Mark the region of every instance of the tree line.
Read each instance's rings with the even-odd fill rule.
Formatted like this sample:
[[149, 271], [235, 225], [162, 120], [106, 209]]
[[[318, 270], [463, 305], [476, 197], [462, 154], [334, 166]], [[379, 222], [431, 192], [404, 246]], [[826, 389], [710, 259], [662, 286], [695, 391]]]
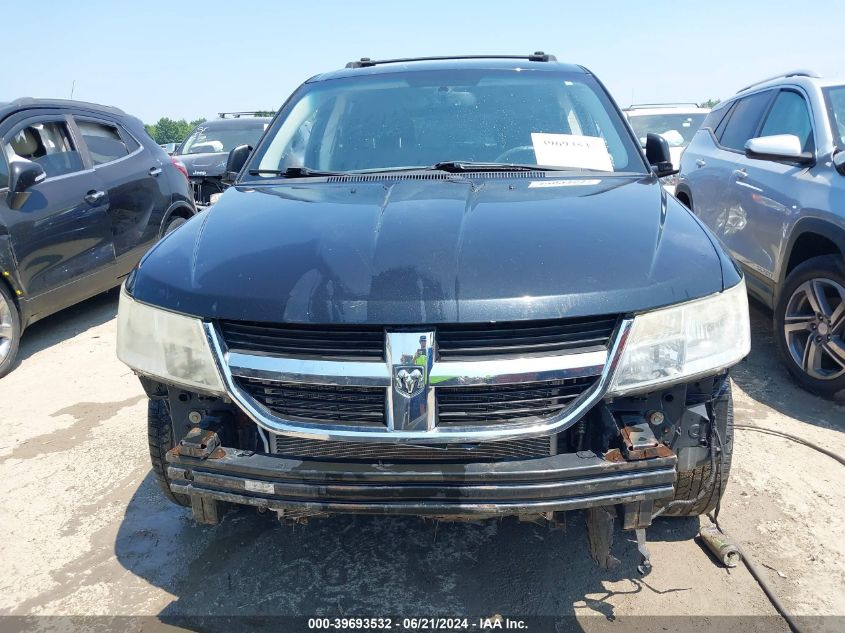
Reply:
[[174, 120], [167, 117], [162, 117], [154, 124], [147, 124], [144, 126], [147, 132], [158, 144], [173, 143], [181, 143], [197, 125], [205, 122], [206, 118], [200, 118], [189, 122], [184, 119]]

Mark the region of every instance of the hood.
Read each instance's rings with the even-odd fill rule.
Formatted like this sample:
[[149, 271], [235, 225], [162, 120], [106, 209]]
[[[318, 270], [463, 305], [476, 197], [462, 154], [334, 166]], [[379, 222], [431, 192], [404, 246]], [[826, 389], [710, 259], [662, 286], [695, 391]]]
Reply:
[[190, 177], [194, 178], [209, 177], [218, 177], [223, 175], [228, 158], [228, 153], [212, 153], [190, 154], [176, 155], [175, 158], [181, 161], [185, 166]]
[[722, 290], [722, 257], [704, 229], [680, 203], [665, 194], [655, 178], [610, 177], [553, 179], [461, 179], [337, 183], [295, 181], [289, 184], [231, 187], [209, 211], [199, 215], [160, 242], [142, 261], [131, 283], [136, 299], [175, 311], [210, 318], [299, 323], [414, 324], [521, 320], [636, 312], [708, 295]]

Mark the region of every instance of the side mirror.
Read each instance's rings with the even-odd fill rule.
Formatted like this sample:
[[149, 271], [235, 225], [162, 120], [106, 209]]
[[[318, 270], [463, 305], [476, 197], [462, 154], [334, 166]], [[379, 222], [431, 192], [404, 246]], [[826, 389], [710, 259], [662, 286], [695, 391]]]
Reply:
[[845, 151], [841, 150], [833, 154], [833, 163], [835, 168], [841, 175], [845, 175]]
[[28, 190], [38, 183], [43, 181], [46, 177], [46, 173], [40, 164], [30, 161], [13, 161], [10, 166], [8, 201], [8, 205], [11, 209], [18, 210], [24, 205], [30, 194]]
[[253, 148], [249, 145], [241, 145], [231, 150], [228, 156], [226, 166], [224, 177], [224, 181], [230, 184], [234, 181], [238, 174], [246, 163], [250, 155]]
[[646, 139], [646, 157], [653, 170], [658, 177], [670, 176], [678, 172], [672, 166], [670, 150], [668, 143], [662, 136], [654, 133], [648, 133]]
[[774, 161], [785, 161], [805, 164], [813, 162], [813, 157], [811, 153], [802, 151], [802, 145], [800, 140], [796, 135], [788, 134], [783, 134], [753, 138], [747, 141], [745, 145], [745, 155], [749, 158]]

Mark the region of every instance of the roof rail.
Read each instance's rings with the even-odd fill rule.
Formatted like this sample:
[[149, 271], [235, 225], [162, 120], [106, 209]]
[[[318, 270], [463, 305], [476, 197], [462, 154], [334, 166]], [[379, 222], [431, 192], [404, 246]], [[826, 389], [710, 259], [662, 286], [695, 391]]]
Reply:
[[664, 107], [668, 108], [675, 107], [682, 107], [691, 106], [697, 108], [701, 107], [698, 103], [690, 102], [674, 102], [670, 103], [653, 103], [633, 104], [626, 108], [627, 110], [651, 108], [659, 108]]
[[264, 110], [260, 111], [252, 111], [230, 112], [219, 112], [219, 118], [239, 118], [249, 116], [249, 117], [260, 116], [266, 116], [268, 112], [273, 112], [270, 110]]
[[773, 80], [791, 77], [805, 77], [818, 78], [821, 76], [812, 71], [799, 69], [776, 75], [767, 78], [753, 83], [744, 87], [737, 91], [737, 94]]
[[378, 60], [374, 60], [366, 57], [356, 61], [352, 61], [346, 64], [345, 68], [357, 68], [370, 67], [384, 64], [426, 61], [459, 60], [484, 59], [506, 59], [525, 60], [537, 62], [557, 62], [556, 56], [538, 51], [526, 56], [510, 55], [472, 55], [450, 56], [437, 56], [410, 58], [402, 58]]

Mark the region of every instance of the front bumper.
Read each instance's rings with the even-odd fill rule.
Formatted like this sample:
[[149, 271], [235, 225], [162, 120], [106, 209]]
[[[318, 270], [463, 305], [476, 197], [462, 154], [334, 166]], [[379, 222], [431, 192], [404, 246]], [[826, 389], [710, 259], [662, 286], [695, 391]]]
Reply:
[[168, 474], [173, 492], [189, 495], [194, 503], [216, 501], [247, 505], [277, 511], [311, 514], [356, 513], [482, 518], [510, 515], [526, 515], [661, 499], [673, 496], [677, 457], [673, 455], [635, 461], [609, 461], [591, 452], [571, 453], [532, 460], [461, 464], [392, 464], [348, 463], [294, 460], [228, 448], [218, 448], [206, 459], [182, 455], [177, 447], [167, 454]]

